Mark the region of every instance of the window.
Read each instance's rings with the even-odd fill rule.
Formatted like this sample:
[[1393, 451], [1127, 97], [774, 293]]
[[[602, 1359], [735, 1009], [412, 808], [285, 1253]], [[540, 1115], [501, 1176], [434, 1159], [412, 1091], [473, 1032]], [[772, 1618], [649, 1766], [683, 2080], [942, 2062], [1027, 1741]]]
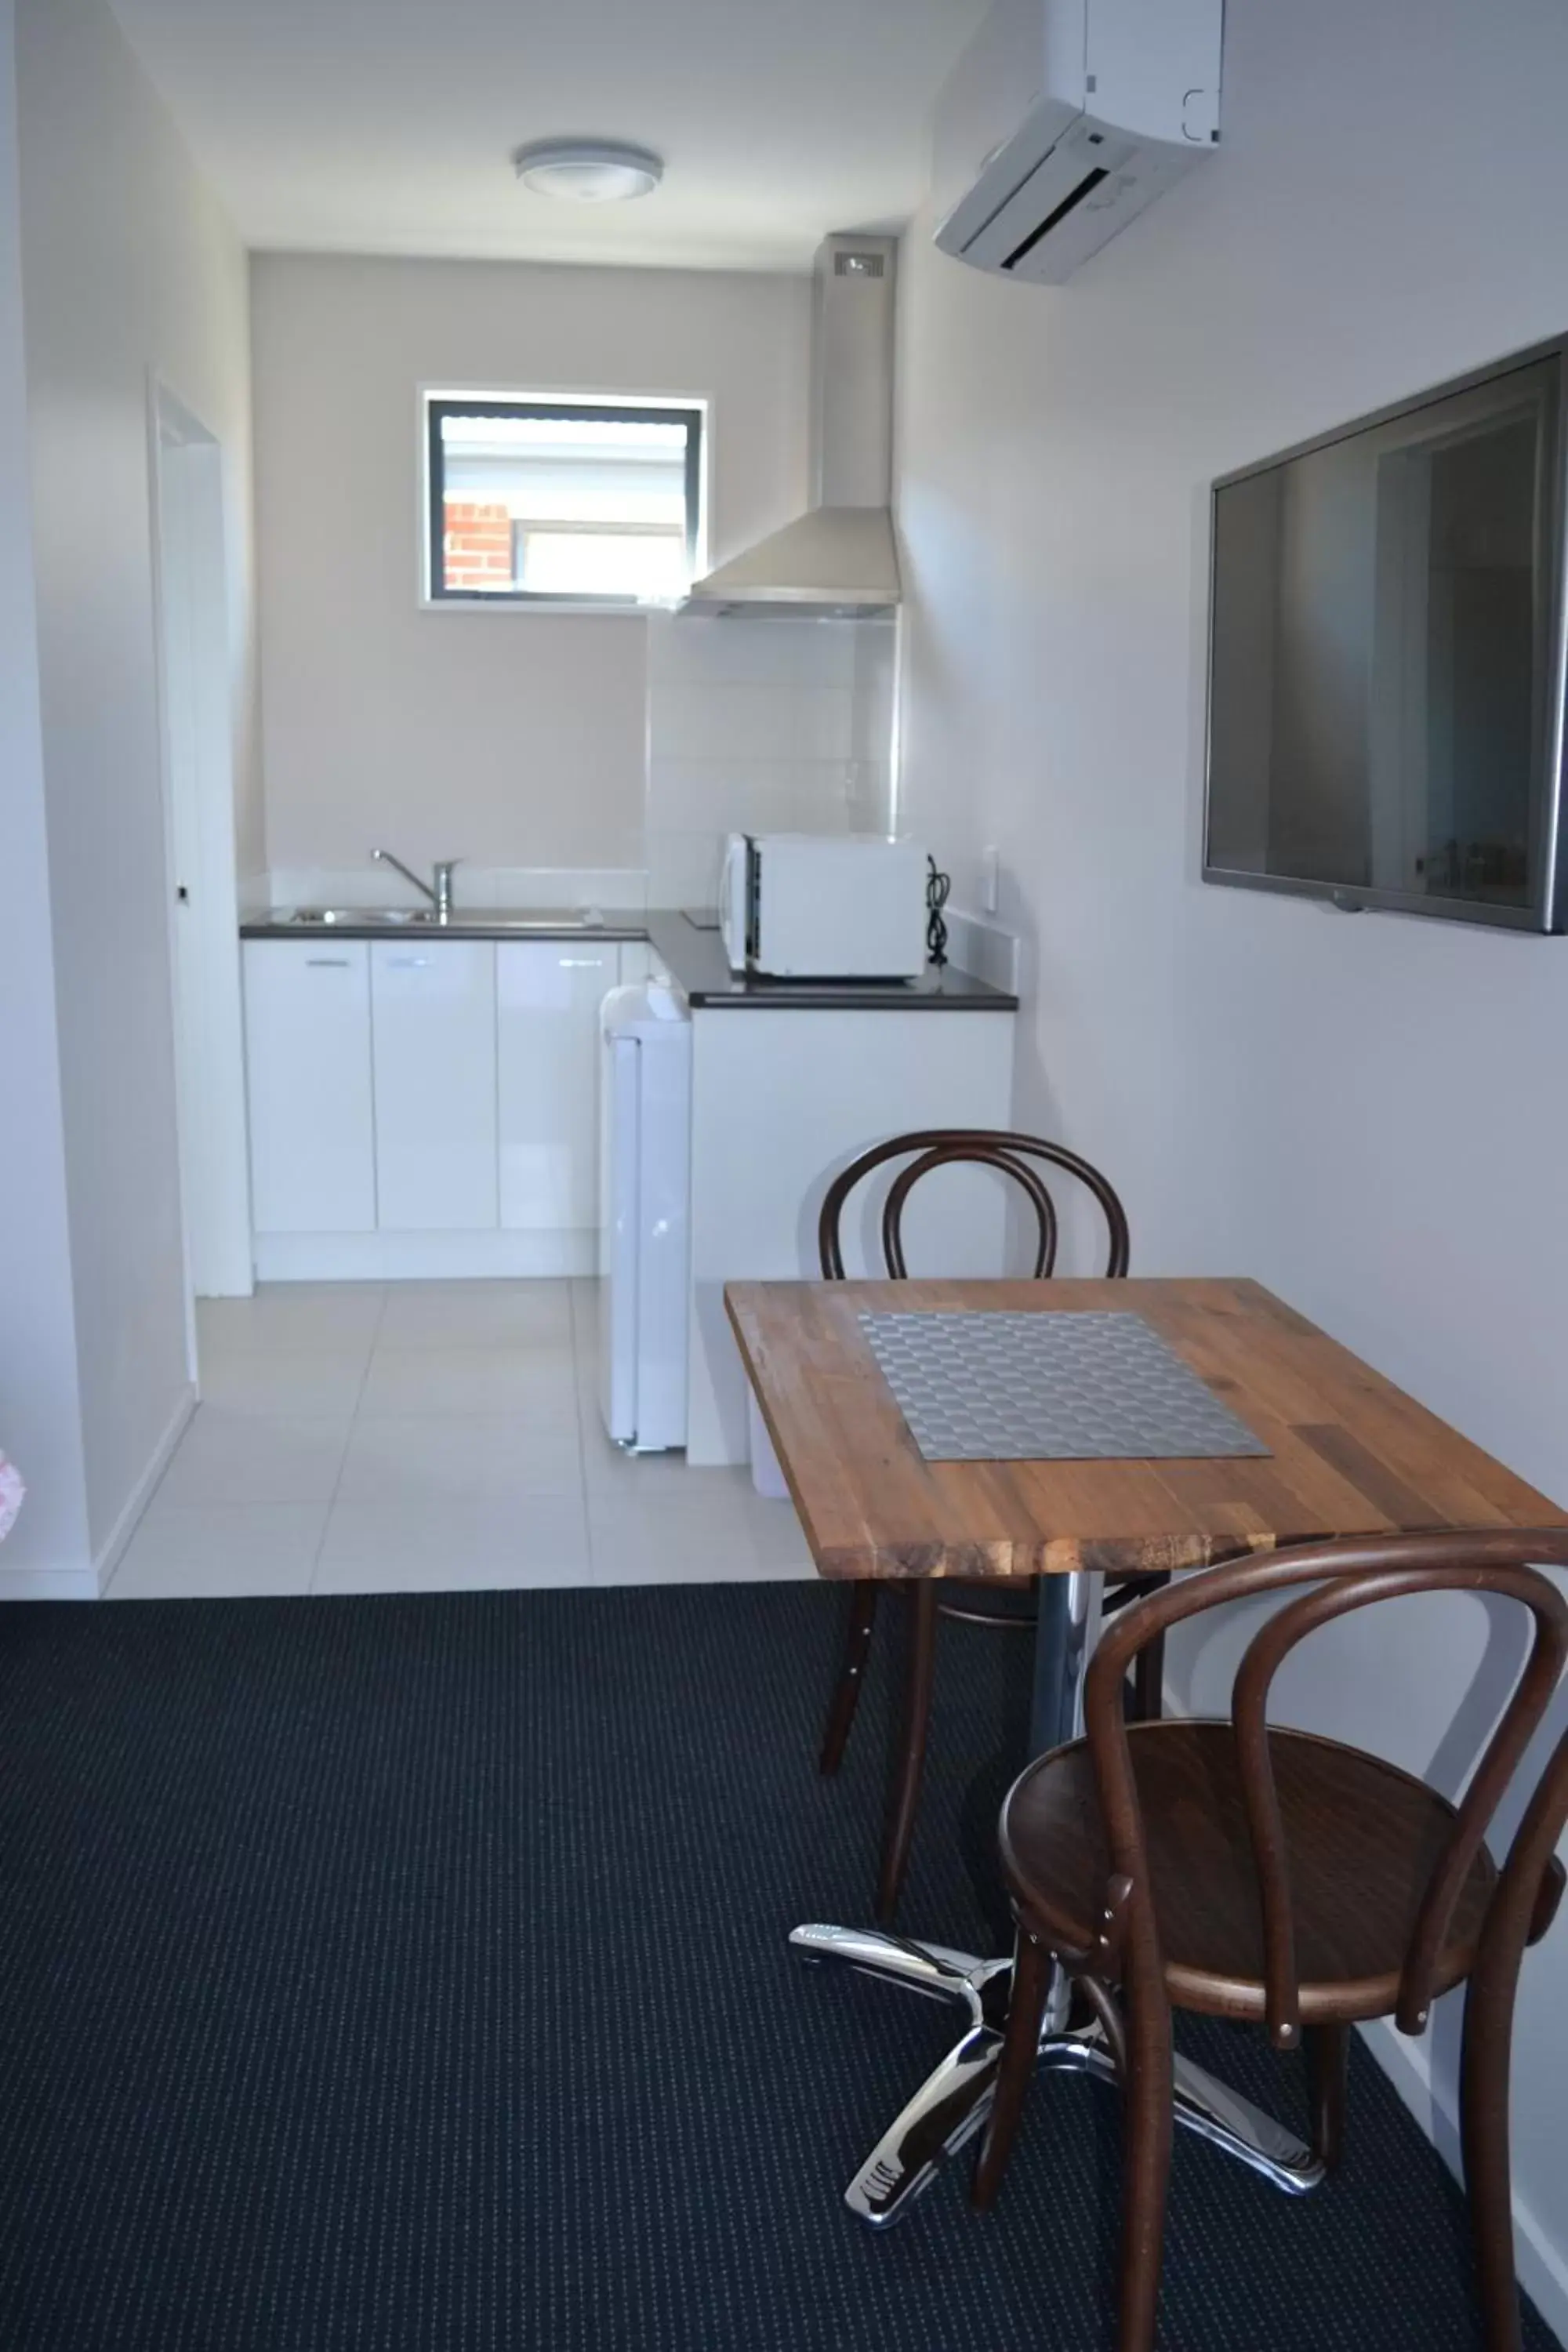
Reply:
[[688, 588], [698, 564], [703, 412], [700, 406], [619, 405], [587, 402], [432, 399], [427, 401], [429, 498], [427, 576], [431, 600], [644, 604], [677, 598]]

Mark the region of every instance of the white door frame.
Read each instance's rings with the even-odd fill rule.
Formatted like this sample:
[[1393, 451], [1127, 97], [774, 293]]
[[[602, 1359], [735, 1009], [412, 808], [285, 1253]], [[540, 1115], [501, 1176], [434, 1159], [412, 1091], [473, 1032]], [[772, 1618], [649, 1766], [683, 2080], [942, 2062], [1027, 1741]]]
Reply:
[[167, 385], [153, 376], [149, 394], [153, 550], [170, 946], [189, 1351], [193, 1379], [195, 1374], [195, 1296], [248, 1295], [253, 1286], [234, 795], [236, 670], [224, 516], [224, 454], [216, 438]]

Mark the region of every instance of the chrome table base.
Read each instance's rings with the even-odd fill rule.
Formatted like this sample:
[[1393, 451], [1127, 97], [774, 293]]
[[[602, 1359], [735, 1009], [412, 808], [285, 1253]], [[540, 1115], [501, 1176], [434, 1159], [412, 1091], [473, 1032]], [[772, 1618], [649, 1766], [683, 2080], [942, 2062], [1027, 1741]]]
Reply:
[[[1012, 1958], [984, 1960], [943, 1946], [873, 1931], [813, 1924], [792, 1930], [789, 1942], [807, 1962], [845, 1965], [921, 1995], [955, 2003], [969, 2013], [965, 2032], [888, 2128], [846, 2191], [846, 2203], [868, 2227], [884, 2229], [902, 2217], [944, 2160], [960, 2150], [984, 2126], [993, 2102], [1012, 1979]], [[1096, 1571], [1079, 1570], [1040, 1578], [1030, 1750], [1038, 1755], [1082, 1733], [1082, 1681], [1100, 1633], [1104, 1578]], [[1287, 2193], [1301, 2194], [1319, 2185], [1325, 2168], [1295, 2136], [1252, 2103], [1179, 2056], [1174, 2061], [1174, 2112], [1180, 2124], [1207, 2138]], [[1074, 2026], [1070, 2018], [1070, 1987], [1059, 1969], [1047, 2009], [1037, 2063], [1042, 2069], [1076, 2071], [1115, 2081], [1116, 2069], [1099, 2023]]]
[[[792, 1930], [789, 1942], [807, 1962], [844, 1965], [926, 1997], [953, 2002], [970, 2013], [966, 2031], [889, 2127], [846, 2190], [846, 2203], [869, 2227], [883, 2229], [902, 2218], [945, 2159], [955, 2154], [984, 2126], [994, 2095], [1012, 1975], [1010, 1958], [981, 1959], [942, 1946], [871, 1931], [813, 1924]], [[1288, 2193], [1301, 2194], [1319, 2185], [1324, 2168], [1300, 2139], [1252, 2103], [1178, 2055], [1174, 2062], [1175, 2118]], [[1116, 2070], [1100, 2025], [1068, 2026], [1066, 1979], [1058, 1979], [1042, 2032], [1038, 2060], [1041, 2069], [1078, 2071], [1114, 2082]]]

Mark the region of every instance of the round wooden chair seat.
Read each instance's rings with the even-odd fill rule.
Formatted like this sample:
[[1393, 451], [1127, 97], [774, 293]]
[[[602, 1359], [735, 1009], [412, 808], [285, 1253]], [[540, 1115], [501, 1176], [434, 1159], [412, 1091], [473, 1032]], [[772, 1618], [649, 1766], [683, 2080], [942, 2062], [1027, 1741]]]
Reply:
[[[1268, 1738], [1286, 1841], [1303, 2023], [1372, 2018], [1392, 2011], [1424, 1892], [1453, 1828], [1455, 1809], [1418, 1780], [1369, 1754], [1312, 1735], [1271, 1728]], [[1258, 2021], [1265, 2015], [1261, 1906], [1232, 1728], [1228, 1720], [1145, 1723], [1128, 1727], [1169, 1998], [1184, 2008]], [[1000, 1822], [1004, 1859], [1026, 1923], [1063, 1957], [1093, 1953], [1110, 1871], [1087, 1741], [1079, 1741], [1039, 1760], [1014, 1785]], [[1483, 1847], [1461, 1894], [1432, 1989], [1440, 1993], [1468, 1975], [1497, 1871]]]

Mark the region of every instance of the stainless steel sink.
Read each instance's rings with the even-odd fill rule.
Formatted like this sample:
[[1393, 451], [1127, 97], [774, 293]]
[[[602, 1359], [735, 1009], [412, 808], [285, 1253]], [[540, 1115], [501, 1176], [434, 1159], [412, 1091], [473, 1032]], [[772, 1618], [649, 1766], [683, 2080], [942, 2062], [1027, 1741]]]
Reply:
[[310, 928], [342, 926], [364, 928], [373, 925], [395, 928], [434, 925], [437, 919], [434, 909], [405, 909], [327, 908], [307, 908], [294, 910], [287, 919], [291, 924]]
[[292, 908], [286, 916], [270, 918], [298, 928], [364, 929], [375, 928], [437, 929], [452, 933], [479, 932], [489, 936], [503, 932], [548, 936], [602, 933], [607, 927], [602, 915], [592, 920], [580, 912], [536, 910], [529, 911], [455, 909], [444, 923], [433, 908]]
[[[543, 914], [515, 914], [502, 912], [482, 919], [486, 929], [539, 933], [546, 935], [574, 933], [603, 933], [607, 927], [603, 918], [591, 922], [579, 914], [569, 912]], [[453, 917], [454, 923], [459, 924], [466, 919], [460, 915]]]

